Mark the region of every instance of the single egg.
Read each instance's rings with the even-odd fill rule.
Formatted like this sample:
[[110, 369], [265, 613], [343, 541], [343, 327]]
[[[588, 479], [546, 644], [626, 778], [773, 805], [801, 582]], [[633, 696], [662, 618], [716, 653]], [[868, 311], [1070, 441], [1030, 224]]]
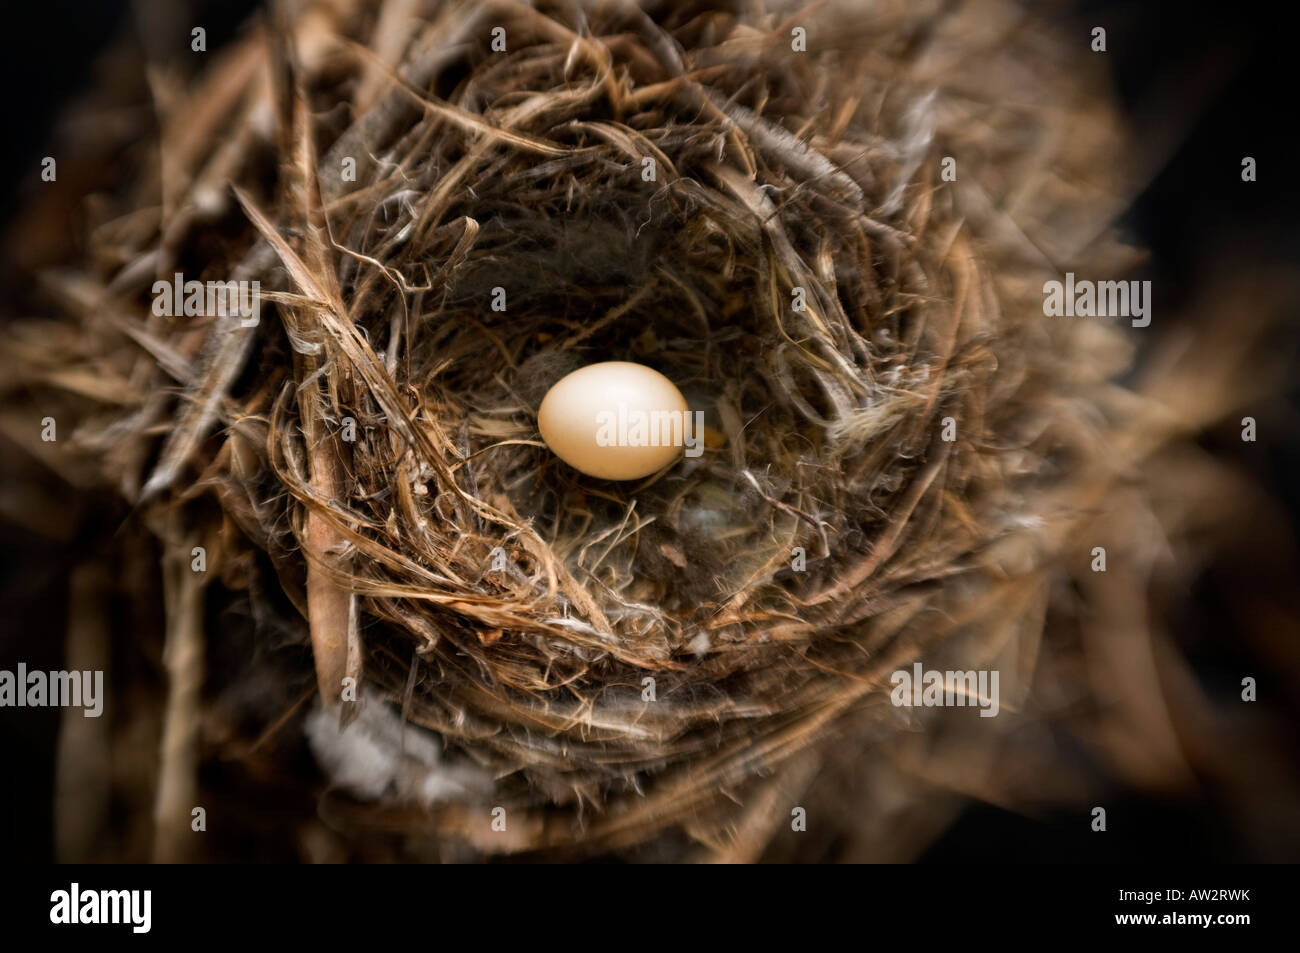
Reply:
[[544, 442], [560, 459], [586, 475], [609, 480], [633, 480], [649, 476], [681, 455], [684, 447], [695, 447], [702, 435], [680, 391], [668, 378], [651, 368], [631, 362], [612, 361], [589, 365], [564, 376], [547, 392], [538, 411], [538, 426]]

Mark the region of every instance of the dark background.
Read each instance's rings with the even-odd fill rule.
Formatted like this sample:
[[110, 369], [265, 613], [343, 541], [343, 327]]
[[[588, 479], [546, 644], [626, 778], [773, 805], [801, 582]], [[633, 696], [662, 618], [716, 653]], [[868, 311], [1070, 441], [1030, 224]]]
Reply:
[[[1125, 219], [1135, 241], [1150, 249], [1149, 275], [1162, 292], [1161, 311], [1173, 315], [1195, 298], [1229, 252], [1246, 251], [1261, 263], [1300, 263], [1300, 206], [1295, 178], [1296, 50], [1287, 25], [1292, 5], [1279, 3], [1093, 2], [1062, 7], [1062, 15], [1077, 23], [1084, 43], [1092, 25], [1108, 28], [1107, 61], [1136, 132], [1187, 115], [1186, 130]], [[1221, 806], [1208, 801], [1171, 804], [1128, 795], [1113, 802], [1112, 818], [1124, 817], [1124, 837], [1091, 838], [1076, 815], [1030, 819], [986, 806], [972, 806], [923, 857], [936, 862], [1038, 861], [1249, 860], [1259, 856], [1224, 832]], [[0, 153], [0, 221], [10, 220], [23, 186], [39, 163], [62, 105], [86, 84], [93, 54], [128, 25], [129, 5], [121, 0], [44, 0], [22, 8], [25, 25], [11, 22], [3, 64], [5, 144]], [[12, 669], [19, 658], [34, 668], [60, 668], [67, 594], [60, 555], [51, 542], [0, 524], [0, 668]], [[60, 712], [47, 709], [6, 715], [0, 735], [0, 819], [6, 857], [48, 862], [52, 857], [52, 759]], [[1223, 440], [1210, 448], [1230, 456], [1282, 500], [1296, 527], [1300, 511], [1300, 442], [1293, 427], [1262, 428], [1258, 445]], [[210, 51], [234, 32], [255, 2], [206, 0], [190, 22], [206, 26]], [[1194, 662], [1199, 674], [1212, 684], [1253, 661], [1235, 654], [1230, 639], [1203, 643]], [[1195, 615], [1212, 614], [1217, 598], [1213, 570], [1193, 594]], [[1243, 155], [1257, 158], [1259, 182], [1248, 184], [1239, 179]], [[1300, 407], [1299, 375], [1292, 374], [1287, 406]], [[12, 301], [0, 301], [0, 314], [12, 317]]]

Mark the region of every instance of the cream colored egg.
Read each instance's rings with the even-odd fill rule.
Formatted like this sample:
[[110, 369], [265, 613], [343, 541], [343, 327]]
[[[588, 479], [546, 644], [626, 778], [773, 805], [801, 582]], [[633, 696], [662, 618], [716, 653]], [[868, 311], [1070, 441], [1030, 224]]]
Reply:
[[634, 480], [650, 475], [679, 457], [692, 431], [687, 403], [676, 386], [661, 373], [637, 363], [613, 361], [588, 365], [565, 376], [550, 389], [542, 401], [538, 414], [538, 425], [544, 442], [558, 457], [586, 475], [611, 480]]

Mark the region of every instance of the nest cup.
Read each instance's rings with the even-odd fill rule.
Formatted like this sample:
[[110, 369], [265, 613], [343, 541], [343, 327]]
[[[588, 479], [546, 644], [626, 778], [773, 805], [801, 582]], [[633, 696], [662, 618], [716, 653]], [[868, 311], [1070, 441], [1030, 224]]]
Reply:
[[[1049, 594], [1044, 573], [1068, 542], [1040, 526], [1099, 439], [1086, 399], [1129, 359], [1112, 327], [1044, 320], [1040, 285], [1059, 262], [1126, 264], [1127, 252], [1097, 232], [1114, 209], [1113, 116], [1076, 91], [1090, 70], [1062, 67], [1080, 56], [1009, 5], [837, 4], [756, 14], [748, 5], [441, 5], [398, 43], [377, 9], [322, 3], [249, 39], [273, 51], [265, 89], [251, 79], [242, 156], [205, 212], [174, 202], [134, 250], [167, 272], [261, 282], [261, 323], [151, 319], [148, 333], [196, 357], [196, 376], [125, 426], [119, 417], [107, 470], [173, 543], [208, 533], [229, 587], [273, 606], [279, 588], [296, 608], [331, 724], [348, 723], [359, 706], [387, 706], [438, 737], [457, 784], [402, 793], [378, 788], [370, 805], [332, 793], [332, 823], [462, 838], [485, 851], [628, 849], [676, 830], [730, 831], [777, 781], [813, 777], [818, 753], [844, 736], [879, 738], [913, 718], [889, 704], [889, 674], [916, 661], [1003, 670], [1004, 706], [1025, 689]], [[549, 386], [577, 366], [631, 360], [664, 373], [706, 417], [707, 450], [638, 483], [589, 479], [552, 456], [537, 437], [536, 409]], [[129, 366], [139, 351], [116, 330], [98, 331], [102, 358]], [[755, 852], [789, 816], [784, 806], [742, 828]], [[1068, 119], [1070, 148], [1053, 148], [1045, 130]], [[148, 270], [114, 287], [144, 301]], [[492, 836], [489, 806], [512, 817], [507, 837]], [[365, 687], [357, 704], [341, 689], [347, 678]]]

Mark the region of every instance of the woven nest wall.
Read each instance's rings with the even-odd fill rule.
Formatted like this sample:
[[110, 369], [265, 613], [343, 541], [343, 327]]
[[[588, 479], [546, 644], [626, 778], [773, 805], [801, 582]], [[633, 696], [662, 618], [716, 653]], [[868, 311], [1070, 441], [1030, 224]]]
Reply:
[[[79, 484], [110, 483], [160, 540], [169, 696], [158, 771], [159, 842], [183, 842], [200, 766], [239, 733], [252, 762], [306, 732], [321, 773], [319, 815], [357, 841], [380, 833], [485, 853], [584, 855], [659, 844], [664, 856], [758, 857], [787, 828], [812, 779], [837, 758], [928, 759], [913, 743], [927, 715], [889, 703], [890, 673], [911, 667], [999, 670], [1003, 711], [1014, 715], [1030, 689], [1049, 612], [1067, 640], [1077, 629], [1076, 577], [1087, 576], [1097, 509], [1178, 424], [1157, 424], [1115, 380], [1132, 359], [1123, 325], [1044, 318], [1043, 283], [1067, 271], [1123, 277], [1137, 258], [1110, 230], [1123, 201], [1122, 135], [1088, 46], [1011, 3], [835, 3], [806, 8], [665, 4], [361, 4], [339, 0], [267, 17], [214, 59], [190, 85], [161, 92], [157, 149], [132, 154], [133, 186], [108, 197], [80, 262], [49, 284], [66, 309], [56, 323], [15, 328], [8, 351], [13, 380], [41, 394], [76, 450], [58, 465]], [[573, 368], [603, 360], [637, 361], [663, 372], [706, 417], [707, 451], [638, 483], [595, 481], [559, 462], [537, 436], [536, 409], [548, 387]], [[187, 279], [261, 282], [261, 320], [155, 314], [153, 284], [179, 272]], [[998, 744], [1008, 718], [966, 718], [943, 735], [973, 765]], [[1154, 519], [1138, 492], [1121, 519]], [[252, 633], [235, 652], [226, 625]]]

